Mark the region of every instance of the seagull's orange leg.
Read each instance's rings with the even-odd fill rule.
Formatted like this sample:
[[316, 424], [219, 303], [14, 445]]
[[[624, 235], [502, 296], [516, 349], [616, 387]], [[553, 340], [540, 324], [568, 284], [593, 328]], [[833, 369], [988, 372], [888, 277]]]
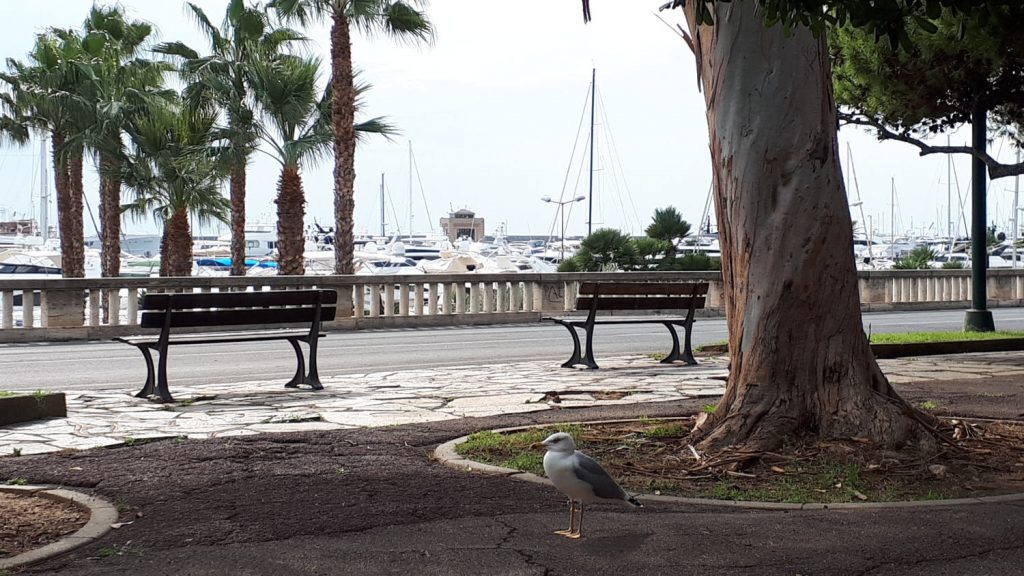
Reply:
[[569, 499], [569, 528], [564, 530], [560, 530], [553, 532], [556, 534], [563, 535], [567, 536], [573, 532], [575, 513], [575, 502], [571, 499]]
[[567, 534], [564, 535], [568, 538], [577, 539], [582, 538], [582, 530], [583, 508], [584, 510], [582, 500], [579, 504], [579, 514], [578, 523], [575, 531], [571, 531]]

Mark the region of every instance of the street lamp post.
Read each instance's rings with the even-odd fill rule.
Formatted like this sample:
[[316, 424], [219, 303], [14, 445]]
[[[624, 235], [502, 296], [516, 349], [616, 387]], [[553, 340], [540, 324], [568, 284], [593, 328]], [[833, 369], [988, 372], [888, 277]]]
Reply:
[[564, 260], [565, 248], [565, 220], [564, 207], [567, 204], [584, 200], [587, 197], [584, 195], [580, 195], [576, 197], [568, 200], [561, 201], [555, 200], [547, 196], [545, 196], [540, 199], [544, 202], [557, 204], [558, 207], [561, 225], [561, 238], [560, 261]]

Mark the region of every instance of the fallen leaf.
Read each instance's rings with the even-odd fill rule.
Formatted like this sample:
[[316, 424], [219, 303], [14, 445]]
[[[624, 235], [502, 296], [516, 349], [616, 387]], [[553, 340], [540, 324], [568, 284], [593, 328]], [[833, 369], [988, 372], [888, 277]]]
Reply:
[[783, 468], [778, 466], [771, 466], [771, 471], [778, 474], [785, 474], [786, 472], [787, 471]]
[[854, 491], [853, 494], [856, 498], [862, 501], [868, 500], [868, 497], [862, 493], [858, 491]]
[[756, 478], [755, 474], [746, 473], [727, 470], [726, 473], [727, 475], [732, 477], [749, 478]]
[[116, 523], [109, 525], [114, 529], [118, 529], [123, 526], [132, 524], [133, 522], [131, 521], [127, 521], [129, 522], [124, 522]]

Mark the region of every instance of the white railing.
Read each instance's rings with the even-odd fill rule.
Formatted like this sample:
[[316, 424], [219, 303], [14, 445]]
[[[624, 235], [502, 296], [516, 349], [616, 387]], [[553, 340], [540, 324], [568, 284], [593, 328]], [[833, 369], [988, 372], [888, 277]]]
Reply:
[[[648, 273], [460, 274], [434, 275], [260, 277], [120, 278], [0, 280], [0, 342], [65, 339], [103, 339], [138, 331], [138, 300], [145, 291], [196, 292], [311, 288], [334, 289], [339, 293], [338, 317], [326, 329], [345, 329], [486, 324], [536, 321], [545, 314], [556, 314], [572, 309], [578, 283], [583, 280], [661, 280], [706, 281], [712, 284], [707, 304], [711, 314], [722, 312], [722, 284], [718, 272], [656, 272]], [[936, 270], [932, 271], [876, 271], [859, 273], [859, 287], [863, 309], [964, 307], [971, 297], [970, 270]], [[987, 287], [990, 306], [1015, 306], [1024, 304], [1024, 270], [999, 270], [990, 270]]]

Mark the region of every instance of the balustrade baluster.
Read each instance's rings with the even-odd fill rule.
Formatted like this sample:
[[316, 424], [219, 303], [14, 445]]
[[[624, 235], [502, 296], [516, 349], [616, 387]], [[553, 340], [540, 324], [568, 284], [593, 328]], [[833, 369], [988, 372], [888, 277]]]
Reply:
[[10, 329], [14, 328], [13, 312], [14, 304], [14, 296], [13, 291], [6, 291], [0, 292], [0, 310], [2, 310], [2, 315], [0, 315], [0, 328], [6, 329]]
[[410, 286], [406, 281], [400, 284], [400, 298], [399, 315], [403, 317], [409, 317], [409, 312], [410, 290]]
[[101, 290], [97, 289], [90, 289], [88, 292], [88, 303], [89, 315], [88, 326], [100, 326], [101, 294]]
[[455, 307], [454, 314], [464, 314], [466, 311], [466, 289], [465, 284], [460, 282], [452, 285], [455, 293]]

